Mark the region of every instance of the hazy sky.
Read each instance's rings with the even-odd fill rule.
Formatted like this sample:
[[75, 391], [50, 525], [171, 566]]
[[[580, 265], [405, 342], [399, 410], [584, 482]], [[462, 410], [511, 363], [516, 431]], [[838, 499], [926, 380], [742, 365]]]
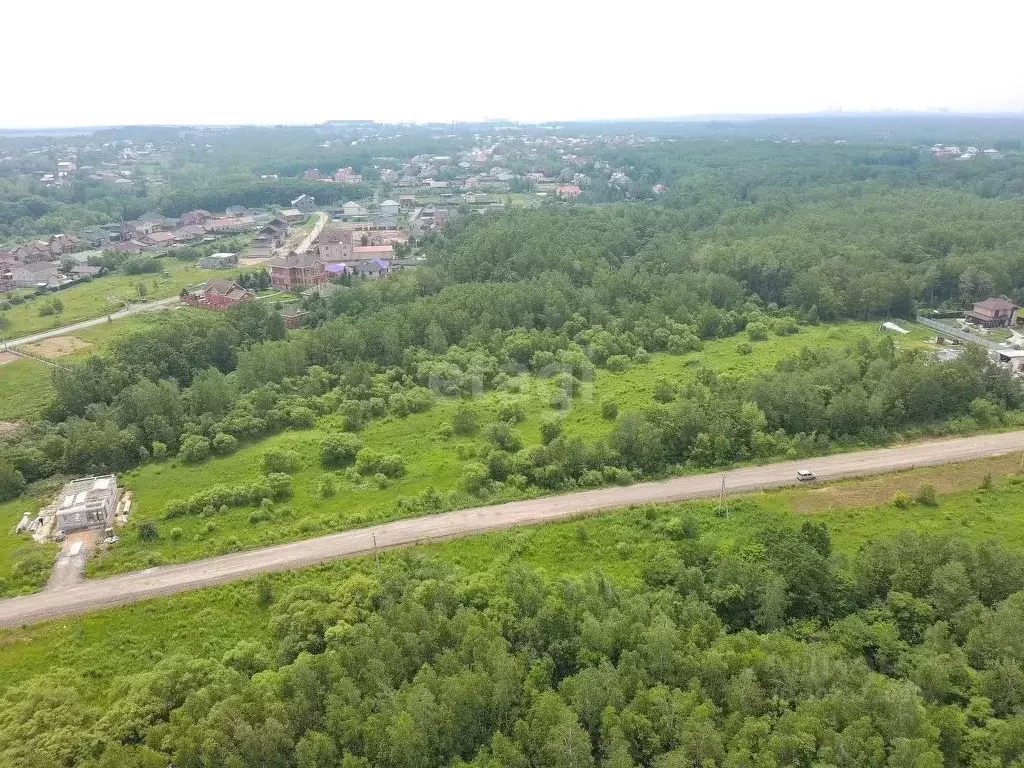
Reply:
[[1024, 4], [1019, 0], [975, 0], [971, 3], [913, 0], [810, 1], [653, 0], [520, 0], [511, 3], [411, 0], [296, 0], [288, 3], [178, 0], [61, 0], [51, 3], [10, 0], [3, 12], [1, 127], [158, 123], [307, 123], [354, 118], [421, 121], [496, 118], [554, 120], [738, 113], [788, 113], [840, 108], [846, 110], [947, 108], [956, 111], [1024, 111], [1024, 74], [1020, 54]]

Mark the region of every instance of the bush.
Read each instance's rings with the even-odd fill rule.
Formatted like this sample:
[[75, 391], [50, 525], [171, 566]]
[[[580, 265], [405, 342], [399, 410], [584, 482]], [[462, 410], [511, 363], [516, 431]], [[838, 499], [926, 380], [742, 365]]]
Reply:
[[478, 432], [479, 428], [478, 420], [474, 411], [469, 405], [463, 403], [459, 405], [452, 419], [452, 427], [455, 434], [462, 436], [470, 436], [474, 435]]
[[746, 329], [748, 336], [751, 341], [763, 341], [769, 339], [769, 327], [764, 323], [759, 321], [748, 324]]
[[512, 453], [516, 452], [522, 448], [522, 439], [519, 433], [506, 422], [498, 422], [489, 426], [487, 432], [488, 439], [496, 446], [502, 450]]
[[26, 480], [22, 472], [16, 469], [6, 462], [0, 465], [0, 501], [5, 501], [17, 498], [24, 490], [26, 486]]
[[938, 503], [936, 489], [930, 485], [922, 485], [919, 489], [916, 496], [916, 501], [923, 506], [932, 507], [938, 506]]
[[179, 541], [183, 536], [183, 531], [180, 527], [175, 527], [170, 530], [170, 536], [171, 540], [175, 541]]
[[753, 346], [748, 342], [743, 342], [737, 345], [737, 352], [742, 355], [746, 356], [752, 354], [753, 350]]
[[219, 455], [227, 455], [236, 451], [238, 446], [238, 442], [236, 438], [224, 432], [219, 432], [214, 438], [212, 442], [212, 448], [213, 452]]
[[325, 474], [318, 482], [317, 490], [319, 495], [323, 498], [329, 498], [334, 496], [336, 492], [336, 484], [334, 476], [330, 474]]
[[675, 385], [671, 382], [665, 379], [659, 379], [655, 384], [653, 393], [653, 397], [656, 402], [664, 404], [670, 402], [675, 399], [677, 393]]
[[182, 440], [178, 455], [182, 462], [188, 464], [192, 464], [200, 462], [204, 460], [209, 456], [211, 449], [210, 441], [205, 437], [197, 435], [186, 435]]
[[139, 536], [142, 541], [153, 541], [159, 539], [159, 533], [156, 524], [152, 521], [145, 521], [139, 527]]
[[614, 355], [609, 357], [605, 364], [608, 370], [614, 372], [625, 372], [630, 367], [631, 359], [625, 355]]
[[526, 408], [521, 402], [514, 400], [510, 400], [501, 402], [498, 407], [498, 417], [500, 421], [515, 424], [519, 423], [525, 420], [527, 415]]
[[164, 442], [154, 441], [151, 447], [151, 455], [155, 460], [160, 461], [166, 457], [168, 451], [168, 447]]
[[979, 487], [982, 490], [991, 490], [993, 487], [993, 477], [991, 473], [987, 473], [984, 477]]
[[601, 405], [601, 414], [603, 419], [610, 420], [614, 420], [617, 418], [619, 409], [618, 404], [614, 401], [604, 401]]
[[545, 445], [549, 444], [561, 434], [564, 428], [564, 419], [560, 416], [548, 414], [543, 417], [540, 426], [542, 441]]
[[894, 494], [893, 503], [898, 509], [908, 509], [913, 503], [913, 501], [908, 494], [901, 491], [899, 491]]
[[292, 479], [288, 474], [282, 473], [271, 473], [267, 475], [267, 481], [270, 491], [270, 498], [279, 501], [285, 499], [290, 498], [292, 494]]
[[362, 441], [355, 435], [351, 433], [339, 433], [326, 437], [321, 446], [321, 463], [327, 467], [343, 467], [352, 464], [355, 460], [357, 455], [362, 448]]
[[640, 365], [650, 363], [651, 359], [650, 353], [640, 346], [633, 354], [633, 363]]
[[471, 463], [466, 469], [460, 478], [459, 483], [460, 488], [466, 492], [473, 495], [477, 495], [487, 488], [489, 480], [489, 474], [488, 469], [481, 464], [477, 463]]
[[371, 449], [362, 449], [356, 457], [356, 469], [359, 474], [366, 475], [372, 475], [381, 474], [388, 478], [397, 478], [403, 476], [406, 471], [404, 460], [396, 454], [386, 455]]
[[302, 458], [296, 451], [292, 450], [273, 449], [263, 453], [261, 460], [261, 468], [266, 473], [280, 473], [287, 474], [298, 470], [302, 465]]

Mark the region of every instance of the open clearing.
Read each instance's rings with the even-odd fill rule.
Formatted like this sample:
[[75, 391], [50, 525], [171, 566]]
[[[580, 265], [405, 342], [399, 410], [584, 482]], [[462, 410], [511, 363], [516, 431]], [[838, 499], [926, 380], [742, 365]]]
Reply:
[[90, 343], [74, 336], [51, 337], [24, 347], [26, 352], [35, 355], [48, 358], [57, 358], [78, 353], [91, 347]]

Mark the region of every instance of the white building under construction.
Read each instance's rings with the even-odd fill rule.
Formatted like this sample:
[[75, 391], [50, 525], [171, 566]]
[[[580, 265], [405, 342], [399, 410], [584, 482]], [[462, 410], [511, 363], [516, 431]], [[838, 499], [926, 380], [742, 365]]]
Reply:
[[118, 496], [118, 489], [115, 475], [84, 477], [71, 481], [63, 489], [60, 505], [56, 512], [56, 531], [65, 534], [84, 529], [105, 527], [113, 517], [116, 508]]

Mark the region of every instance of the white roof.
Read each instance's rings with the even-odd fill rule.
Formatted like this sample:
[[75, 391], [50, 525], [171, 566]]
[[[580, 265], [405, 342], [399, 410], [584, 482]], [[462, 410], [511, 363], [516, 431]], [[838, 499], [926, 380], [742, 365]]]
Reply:
[[93, 490], [105, 490], [109, 488], [110, 484], [110, 478], [108, 477], [97, 478], [94, 483]]
[[388, 199], [379, 204], [382, 206], [392, 206], [399, 205], [399, 203], [393, 200], [389, 199]]

